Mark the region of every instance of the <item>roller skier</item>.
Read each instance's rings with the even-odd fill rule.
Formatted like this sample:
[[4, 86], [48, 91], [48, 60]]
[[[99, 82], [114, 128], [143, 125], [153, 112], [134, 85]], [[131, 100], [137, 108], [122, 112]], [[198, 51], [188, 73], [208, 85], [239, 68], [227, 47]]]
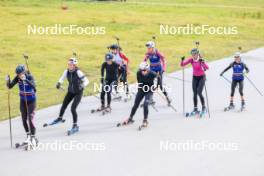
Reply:
[[150, 70], [150, 69], [149, 65], [145, 62], [144, 62], [139, 65], [139, 70], [137, 73], [138, 91], [136, 95], [135, 101], [129, 117], [128, 119], [121, 123], [117, 124], [118, 127], [124, 125], [128, 125], [134, 123], [134, 122], [133, 118], [139, 106], [141, 101], [145, 98], [143, 106], [144, 110], [144, 117], [143, 122], [141, 127], [147, 127], [148, 123], [147, 119], [148, 119], [149, 110], [148, 107], [151, 102], [152, 97], [155, 90], [154, 83], [154, 79], [157, 78], [157, 73]]
[[20, 109], [23, 125], [25, 131], [27, 136], [26, 140], [22, 143], [20, 144], [16, 143], [16, 147], [25, 146], [32, 146], [33, 148], [37, 146], [38, 145], [38, 141], [36, 137], [35, 136], [36, 132], [36, 128], [34, 122], [35, 113], [36, 105], [36, 86], [35, 81], [32, 75], [26, 70], [24, 65], [18, 65], [15, 70], [16, 74], [16, 75], [12, 81], [11, 82], [9, 74], [6, 78], [7, 84], [6, 84], [9, 89], [13, 88], [17, 83], [19, 88], [20, 104]]
[[171, 100], [168, 96], [168, 94], [163, 86], [163, 74], [166, 70], [166, 63], [164, 55], [161, 54], [155, 46], [155, 43], [152, 41], [148, 41], [145, 46], [147, 47], [147, 52], [145, 56], [144, 61], [145, 62], [149, 61], [150, 65], [150, 70], [156, 73], [157, 75], [157, 83], [156, 87], [158, 88], [159, 87], [165, 96], [168, 104], [170, 107], [171, 101]]
[[[97, 110], [101, 111], [106, 109], [111, 110], [112, 90], [117, 86], [118, 72], [119, 65], [113, 61], [113, 57], [114, 58], [112, 53], [107, 53], [105, 56], [105, 62], [102, 64], [101, 69], [101, 80], [102, 88], [100, 97], [101, 101], [101, 107]], [[107, 93], [107, 105], [105, 105], [105, 96]]]
[[113, 61], [117, 64], [119, 65], [118, 70], [118, 82], [121, 82], [124, 86], [126, 94], [126, 98], [130, 97], [129, 96], [129, 89], [127, 80], [128, 70], [129, 59], [127, 58], [125, 54], [120, 51], [120, 47], [116, 44], [113, 44], [109, 46], [109, 50], [110, 48], [112, 55], [113, 53]]
[[68, 135], [70, 135], [74, 133], [79, 131], [79, 127], [77, 123], [78, 121], [78, 115], [76, 110], [78, 106], [81, 101], [83, 94], [84, 88], [89, 84], [89, 80], [88, 79], [85, 75], [78, 67], [78, 63], [77, 58], [73, 57], [68, 60], [68, 67], [63, 73], [56, 86], [57, 89], [61, 89], [63, 83], [65, 79], [67, 79], [69, 83], [68, 88], [67, 94], [66, 94], [62, 105], [59, 113], [59, 117], [53, 121], [50, 125], [54, 125], [59, 123], [63, 123], [65, 121], [63, 118], [65, 111], [70, 103], [71, 102], [72, 102], [71, 109], [71, 111], [73, 119], [73, 124], [72, 129], [68, 131]]
[[230, 69], [232, 68], [233, 72], [232, 77], [231, 89], [230, 102], [229, 106], [226, 109], [225, 107], [225, 111], [231, 110], [235, 108], [234, 101], [234, 96], [237, 85], [239, 85], [239, 91], [241, 99], [241, 110], [242, 112], [245, 108], [245, 101], [243, 89], [244, 89], [244, 71], [247, 73], [249, 73], [249, 69], [246, 64], [241, 61], [241, 54], [240, 52], [236, 52], [234, 56], [234, 61], [225, 69], [221, 72], [220, 76], [224, 76], [224, 73]]
[[[198, 49], [196, 48], [195, 48], [191, 50], [191, 57], [187, 59], [184, 57], [181, 58], [181, 67], [187, 66], [187, 65], [191, 64], [193, 69], [192, 90], [193, 88], [193, 100], [194, 108], [192, 112], [191, 113], [187, 113], [186, 116], [190, 116], [198, 114], [201, 116], [206, 113], [205, 99], [202, 93], [204, 88], [206, 79], [205, 72], [205, 71], [209, 69], [208, 65], [207, 64], [202, 58]], [[198, 109], [198, 96], [199, 96], [202, 105], [202, 109], [200, 112]]]

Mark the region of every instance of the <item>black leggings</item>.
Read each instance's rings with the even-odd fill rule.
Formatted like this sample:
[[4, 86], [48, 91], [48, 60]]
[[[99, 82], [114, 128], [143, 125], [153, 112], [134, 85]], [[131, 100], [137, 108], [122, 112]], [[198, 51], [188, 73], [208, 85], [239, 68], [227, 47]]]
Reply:
[[72, 100], [73, 100], [72, 106], [71, 107], [71, 111], [73, 118], [73, 123], [77, 123], [78, 117], [76, 110], [81, 100], [83, 95], [83, 91], [78, 92], [80, 93], [72, 93], [68, 92], [65, 97], [60, 111], [59, 117], [63, 117], [64, 114], [67, 107]]
[[161, 72], [157, 72], [158, 75], [157, 80], [157, 88], [159, 85], [159, 87], [165, 96], [167, 97], [168, 94], [167, 94], [166, 90], [163, 86], [163, 73]]
[[[36, 104], [36, 101], [28, 102], [21, 100], [20, 103], [20, 108], [22, 119], [23, 125], [26, 132], [27, 133], [31, 132], [30, 133], [31, 135], [35, 135], [36, 131], [36, 130], [33, 120], [34, 120]], [[30, 132], [29, 130], [30, 127]]]
[[239, 90], [240, 96], [241, 96], [245, 95], [243, 94], [244, 82], [243, 80], [233, 80], [231, 86], [231, 97], [233, 97], [235, 93], [235, 90], [237, 86], [238, 83], [239, 85]]
[[105, 106], [105, 94], [107, 94], [107, 105], [110, 105], [111, 103], [111, 95], [113, 87], [113, 86], [117, 87], [117, 81], [115, 80], [105, 80], [105, 84], [102, 87], [101, 94], [100, 99], [101, 97], [101, 105], [104, 106]]
[[144, 119], [147, 119], [148, 118], [148, 114], [149, 110], [148, 111], [148, 106], [151, 101], [153, 94], [153, 92], [148, 92], [138, 91], [138, 92], [135, 99], [134, 105], [132, 109], [130, 114], [130, 118], [132, 119], [136, 112], [140, 104], [140, 103], [145, 96], [144, 105], [143, 103], [144, 113]]
[[[118, 80], [119, 82], [120, 80], [121, 84], [122, 82], [125, 88], [126, 94], [130, 93], [129, 92], [129, 89], [127, 79], [127, 69], [124, 65], [122, 68], [121, 66], [118, 70], [118, 76], [119, 80]], [[117, 87], [116, 90], [117, 92]]]
[[198, 103], [198, 96], [199, 96], [201, 103], [203, 107], [205, 106], [205, 102], [204, 98], [202, 94], [204, 88], [205, 82], [205, 77], [204, 75], [202, 76], [193, 76], [192, 84], [193, 92], [193, 97], [194, 107], [197, 107]]

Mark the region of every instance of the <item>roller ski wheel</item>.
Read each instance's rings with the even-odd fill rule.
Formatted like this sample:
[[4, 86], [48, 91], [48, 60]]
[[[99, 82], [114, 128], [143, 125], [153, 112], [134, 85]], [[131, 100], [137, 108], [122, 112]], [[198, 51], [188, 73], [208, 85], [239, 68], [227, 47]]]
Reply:
[[69, 130], [67, 131], [67, 135], [70, 136], [78, 132], [79, 132], [79, 126], [75, 125], [74, 125], [71, 130]]
[[63, 119], [60, 119], [58, 118], [56, 119], [52, 122], [51, 123], [47, 123], [43, 124], [43, 128], [44, 127], [52, 126], [58, 124], [63, 123], [67, 120]]
[[130, 125], [134, 123], [134, 120], [132, 119], [128, 119], [123, 122], [117, 124], [116, 126], [118, 127]]
[[146, 120], [144, 120], [142, 124], [142, 125], [139, 126], [138, 129], [140, 131], [143, 129], [148, 127], [148, 121]]

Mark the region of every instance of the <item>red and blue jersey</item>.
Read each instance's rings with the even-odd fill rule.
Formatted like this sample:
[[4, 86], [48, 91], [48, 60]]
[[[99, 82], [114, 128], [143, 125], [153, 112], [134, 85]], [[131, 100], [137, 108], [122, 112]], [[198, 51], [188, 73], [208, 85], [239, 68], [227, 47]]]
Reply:
[[145, 62], [149, 60], [150, 64], [150, 70], [156, 72], [162, 72], [166, 71], [166, 66], [165, 57], [156, 49], [157, 50], [153, 50], [155, 51], [151, 53], [146, 53], [144, 60]]

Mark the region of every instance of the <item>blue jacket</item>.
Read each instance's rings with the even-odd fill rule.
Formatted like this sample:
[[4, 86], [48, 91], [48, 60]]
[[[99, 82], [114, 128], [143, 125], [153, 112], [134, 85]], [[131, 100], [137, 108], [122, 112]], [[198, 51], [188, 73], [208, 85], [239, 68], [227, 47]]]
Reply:
[[34, 79], [32, 75], [28, 73], [26, 73], [26, 79], [27, 80], [23, 81], [17, 76], [10, 82], [10, 79], [7, 83], [8, 88], [12, 88], [17, 84], [18, 84], [19, 90], [20, 99], [23, 101], [26, 101], [31, 102], [36, 100], [36, 90], [35, 83]]

